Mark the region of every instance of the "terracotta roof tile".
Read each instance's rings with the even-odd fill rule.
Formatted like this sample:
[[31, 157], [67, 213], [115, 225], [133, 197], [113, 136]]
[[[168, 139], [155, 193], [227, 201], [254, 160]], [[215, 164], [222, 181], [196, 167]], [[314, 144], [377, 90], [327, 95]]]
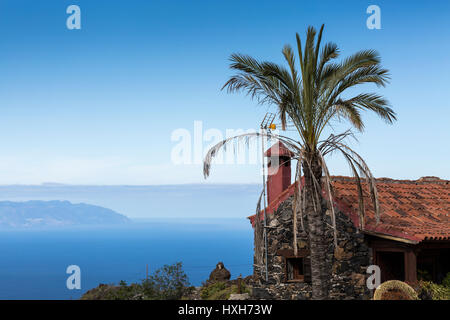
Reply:
[[[380, 223], [376, 224], [373, 206], [370, 199], [367, 186], [363, 185], [366, 217], [365, 231], [397, 237], [416, 242], [427, 240], [450, 240], [450, 181], [432, 177], [425, 177], [418, 180], [395, 180], [386, 178], [376, 179], [381, 215]], [[355, 225], [359, 227], [358, 210], [358, 196], [356, 184], [352, 177], [333, 177], [333, 184], [335, 195], [334, 201], [337, 208], [349, 215]], [[276, 210], [280, 204], [294, 193], [295, 182], [269, 204], [265, 211], [269, 214]], [[255, 216], [250, 217], [252, 224]]]
[[[427, 177], [417, 180], [405, 180], [377, 179], [377, 188], [379, 197], [381, 216], [380, 222], [377, 226], [374, 217], [374, 209], [369, 198], [367, 188], [365, 188], [366, 230], [373, 231], [414, 241], [428, 240], [437, 238], [450, 239], [450, 181], [444, 180], [434, 177]], [[357, 190], [352, 178], [343, 179], [337, 176], [333, 183], [336, 195], [341, 195], [342, 200], [350, 210], [349, 214], [356, 215], [358, 210]], [[351, 196], [347, 196], [350, 188]]]

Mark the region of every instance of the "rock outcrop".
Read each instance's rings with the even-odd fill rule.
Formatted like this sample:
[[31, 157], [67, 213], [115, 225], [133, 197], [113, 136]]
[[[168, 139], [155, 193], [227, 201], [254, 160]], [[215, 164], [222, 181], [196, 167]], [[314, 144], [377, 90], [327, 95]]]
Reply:
[[229, 271], [230, 270], [227, 270], [222, 262], [219, 262], [216, 266], [216, 267], [210, 274], [209, 278], [207, 282], [209, 284], [220, 282], [224, 282], [230, 280], [231, 275]]

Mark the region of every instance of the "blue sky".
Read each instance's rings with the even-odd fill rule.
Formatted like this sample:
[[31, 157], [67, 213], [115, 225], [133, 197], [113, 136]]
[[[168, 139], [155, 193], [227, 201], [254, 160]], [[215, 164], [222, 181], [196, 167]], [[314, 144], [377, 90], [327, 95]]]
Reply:
[[[232, 73], [228, 68], [228, 58], [232, 52], [246, 53], [261, 59], [282, 63], [281, 49], [285, 43], [294, 44], [296, 31], [303, 37], [308, 24], [318, 27], [325, 22], [324, 40], [337, 42], [344, 57], [358, 50], [371, 48], [380, 51], [383, 66], [390, 70], [392, 81], [385, 89], [363, 86], [360, 90], [380, 92], [388, 98], [400, 121], [390, 127], [373, 115], [366, 114], [366, 129], [352, 145], [367, 161], [376, 176], [414, 179], [427, 174], [449, 179], [450, 101], [448, 97], [450, 66], [448, 55], [450, 47], [450, 3], [446, 1], [272, 1], [106, 1], [100, 0], [78, 1], [41, 1], [1, 0], [0, 5], [0, 172], [0, 184], [38, 184], [46, 181], [76, 184], [171, 184], [204, 182], [200, 165], [176, 165], [171, 162], [171, 152], [176, 143], [170, 139], [173, 131], [181, 127], [193, 132], [194, 120], [203, 121], [203, 129], [215, 128], [219, 130], [256, 128], [270, 106], [259, 106], [244, 95], [228, 94], [220, 89]], [[261, 181], [258, 165], [216, 165], [207, 183], [252, 183]], [[80, 5], [82, 30], [66, 29], [66, 8], [72, 4]], [[369, 30], [366, 26], [366, 8], [373, 3], [381, 8], [381, 30]], [[347, 165], [339, 158], [329, 158], [333, 174], [350, 174]], [[336, 126], [337, 131], [346, 130], [345, 124]]]

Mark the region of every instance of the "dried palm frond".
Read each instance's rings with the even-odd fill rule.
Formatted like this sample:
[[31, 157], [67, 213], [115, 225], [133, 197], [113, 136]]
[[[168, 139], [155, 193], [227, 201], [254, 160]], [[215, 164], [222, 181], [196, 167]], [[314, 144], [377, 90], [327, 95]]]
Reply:
[[254, 225], [255, 229], [254, 238], [255, 236], [255, 244], [254, 242], [255, 250], [255, 264], [259, 266], [262, 266], [264, 262], [264, 249], [263, 228], [261, 222], [260, 216], [261, 208], [261, 201], [264, 193], [264, 189], [260, 194], [257, 204], [256, 209], [256, 213]]
[[327, 166], [323, 156], [321, 152], [319, 150], [319, 156], [323, 171], [325, 174], [325, 186], [327, 193], [328, 197], [328, 201], [331, 212], [332, 228], [333, 229], [334, 241], [335, 247], [337, 247], [337, 234], [336, 221], [336, 217], [334, 207], [334, 203], [332, 194], [332, 190], [331, 177]]
[[203, 174], [206, 179], [209, 175], [212, 161], [222, 147], [226, 152], [227, 144], [235, 141], [240, 142], [244, 141], [248, 146], [250, 140], [262, 136], [271, 139], [277, 140], [283, 143], [286, 148], [294, 154], [298, 154], [301, 149], [298, 142], [288, 137], [279, 135], [275, 135], [270, 133], [247, 133], [228, 138], [221, 141], [209, 149], [204, 159], [203, 164]]
[[369, 191], [374, 207], [376, 221], [379, 222], [379, 206], [375, 179], [367, 165], [360, 155], [345, 144], [341, 142], [344, 136], [349, 136], [349, 134], [344, 134], [339, 137], [331, 135], [330, 138], [322, 142], [319, 149], [327, 153], [338, 151], [342, 154], [350, 166], [353, 176], [355, 177], [358, 194], [359, 209], [358, 212], [360, 223], [360, 228], [364, 230], [365, 218], [365, 214], [364, 195], [360, 176], [364, 177], [369, 187]]
[[[297, 239], [297, 218], [298, 210], [299, 206], [301, 211], [301, 195], [299, 192], [299, 183], [297, 183], [297, 185], [294, 191], [294, 195], [292, 207], [293, 219], [293, 242], [294, 256], [297, 256], [298, 252]], [[301, 161], [297, 161], [295, 177], [295, 181], [299, 181], [301, 176], [299, 172], [301, 165]], [[300, 201], [300, 206], [299, 204]]]
[[370, 169], [362, 157], [356, 152], [346, 145], [342, 143], [337, 143], [338, 146], [340, 146], [341, 150], [346, 150], [349, 155], [351, 155], [354, 160], [355, 164], [359, 167], [361, 173], [366, 178], [369, 189], [369, 193], [371, 197], [374, 207], [376, 222], [378, 224], [380, 220], [380, 210], [377, 190], [376, 185], [376, 181], [372, 174]]

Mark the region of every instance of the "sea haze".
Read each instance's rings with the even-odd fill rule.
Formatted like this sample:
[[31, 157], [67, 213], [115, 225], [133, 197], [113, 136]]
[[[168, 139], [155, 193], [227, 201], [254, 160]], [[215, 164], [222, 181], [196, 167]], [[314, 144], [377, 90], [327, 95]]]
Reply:
[[183, 218], [242, 218], [254, 213], [257, 200], [261, 191], [261, 186], [256, 184], [198, 184], [147, 186], [86, 186], [50, 184], [42, 185], [22, 185], [0, 186], [0, 201], [19, 201], [40, 200], [47, 201], [56, 200], [69, 201], [73, 203], [83, 203], [100, 206], [113, 210], [130, 218], [147, 218], [162, 217], [167, 218], [172, 217]]

